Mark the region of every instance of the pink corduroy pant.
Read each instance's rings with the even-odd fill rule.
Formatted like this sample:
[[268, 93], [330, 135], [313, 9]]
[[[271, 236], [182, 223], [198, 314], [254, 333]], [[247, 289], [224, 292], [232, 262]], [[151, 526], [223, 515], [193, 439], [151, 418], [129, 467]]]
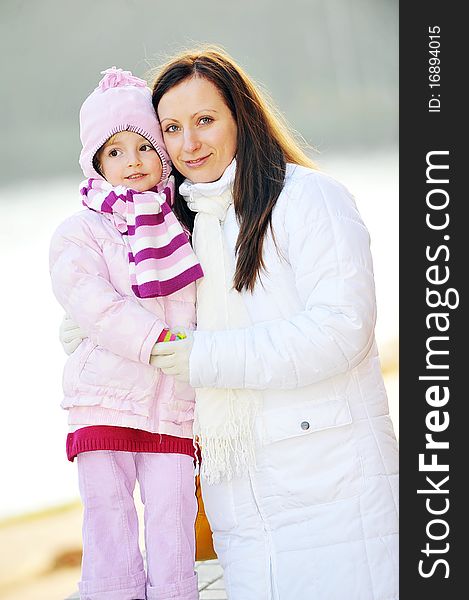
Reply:
[[[194, 481], [194, 461], [190, 456], [177, 454], [137, 453], [114, 451], [94, 451], [81, 453], [77, 457], [80, 493], [84, 504], [82, 579], [79, 586], [81, 600], [194, 600], [198, 599], [197, 576], [194, 571], [195, 546], [194, 525], [197, 509]], [[138, 520], [133, 494], [137, 480], [144, 508], [145, 542], [147, 565], [146, 575], [138, 541]]]

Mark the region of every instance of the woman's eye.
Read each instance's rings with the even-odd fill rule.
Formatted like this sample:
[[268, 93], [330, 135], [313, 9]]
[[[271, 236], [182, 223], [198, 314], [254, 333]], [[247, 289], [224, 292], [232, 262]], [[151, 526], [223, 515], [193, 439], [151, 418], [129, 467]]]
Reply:
[[211, 123], [213, 120], [213, 118], [212, 117], [204, 116], [206, 117], [201, 117], [201, 120], [200, 118], [199, 123], [203, 125]]
[[178, 131], [178, 126], [173, 124], [174, 125], [170, 125], [165, 129], [165, 133], [172, 133]]

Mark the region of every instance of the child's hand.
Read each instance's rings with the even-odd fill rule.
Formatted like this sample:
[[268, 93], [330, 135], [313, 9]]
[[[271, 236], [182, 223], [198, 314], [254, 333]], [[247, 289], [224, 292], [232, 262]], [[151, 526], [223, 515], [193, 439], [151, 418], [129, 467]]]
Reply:
[[163, 329], [159, 336], [157, 340], [157, 343], [162, 342], [168, 342], [186, 338], [186, 334], [184, 332], [180, 331], [175, 332], [170, 330], [166, 328], [167, 329]]
[[189, 359], [193, 344], [193, 332], [182, 327], [174, 328], [175, 334], [179, 339], [172, 341], [161, 341], [156, 343], [152, 350], [150, 360], [151, 365], [161, 369], [166, 375], [170, 375], [179, 381], [185, 382], [189, 382]]

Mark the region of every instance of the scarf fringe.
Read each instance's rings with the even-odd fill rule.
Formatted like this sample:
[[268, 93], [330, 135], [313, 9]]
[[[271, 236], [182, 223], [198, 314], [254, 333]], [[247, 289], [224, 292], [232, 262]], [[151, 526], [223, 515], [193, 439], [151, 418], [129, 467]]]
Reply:
[[237, 476], [243, 476], [249, 468], [255, 467], [256, 463], [255, 442], [255, 420], [259, 410], [260, 401], [258, 396], [247, 390], [242, 394], [233, 390], [228, 390], [228, 419], [220, 426], [206, 423], [204, 417], [208, 413], [203, 410], [202, 403], [197, 400], [194, 427], [203, 457], [200, 467], [200, 472], [203, 478], [210, 484], [218, 483], [222, 480], [230, 480]]
[[202, 477], [210, 484], [220, 483], [221, 480], [230, 480], [237, 476], [241, 476], [246, 473], [247, 469], [254, 467], [256, 463], [255, 459], [254, 442], [252, 432], [244, 435], [239, 432], [236, 438], [219, 436], [215, 437], [211, 437], [203, 435], [198, 435], [199, 442], [202, 449], [203, 457], [200, 466], [200, 472]]

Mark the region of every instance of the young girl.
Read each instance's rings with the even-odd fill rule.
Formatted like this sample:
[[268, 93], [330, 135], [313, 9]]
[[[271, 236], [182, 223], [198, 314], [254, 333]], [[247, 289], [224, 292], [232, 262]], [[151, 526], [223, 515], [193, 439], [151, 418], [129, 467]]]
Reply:
[[[80, 110], [81, 166], [87, 179], [80, 187], [85, 208], [62, 223], [53, 235], [50, 251], [50, 269], [54, 293], [64, 309], [88, 336], [67, 361], [63, 376], [64, 396], [62, 407], [68, 410], [70, 431], [67, 440], [67, 456], [72, 461], [77, 458], [80, 492], [84, 506], [82, 579], [79, 585], [81, 600], [121, 600], [177, 598], [183, 600], [198, 599], [197, 578], [194, 572], [194, 524], [197, 506], [194, 490], [194, 452], [192, 433], [194, 398], [192, 389], [149, 365], [154, 343], [176, 338], [168, 329], [177, 324], [192, 329], [195, 323], [195, 280], [203, 275], [186, 235], [170, 209], [173, 187], [169, 161], [145, 81], [115, 67], [104, 72], [104, 77]], [[138, 479], [144, 510], [147, 575], [138, 544], [138, 521], [132, 494]]]

